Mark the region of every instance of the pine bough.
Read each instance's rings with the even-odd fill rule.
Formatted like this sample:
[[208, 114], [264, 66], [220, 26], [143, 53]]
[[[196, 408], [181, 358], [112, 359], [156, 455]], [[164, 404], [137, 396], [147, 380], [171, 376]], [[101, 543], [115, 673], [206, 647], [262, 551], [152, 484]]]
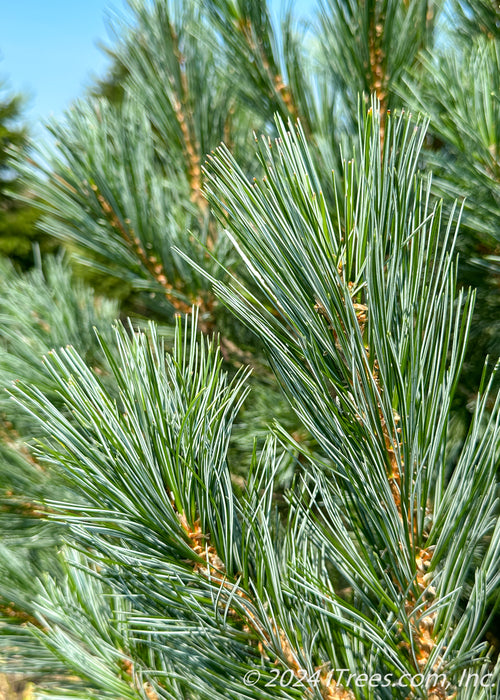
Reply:
[[343, 191], [314, 170], [300, 125], [290, 131], [278, 122], [279, 139], [257, 142], [264, 178], [250, 182], [224, 145], [207, 161], [207, 196], [254, 283], [251, 289], [235, 278], [212, 280], [217, 296], [262, 340], [290, 406], [319, 444], [322, 458], [303, 452], [283, 505], [276, 507], [276, 475], [292, 439], [277, 425], [260, 452], [255, 450], [244, 487], [234, 481], [227, 457], [232, 425], [247, 392], [245, 369], [228, 378], [215, 341], [196, 336], [196, 313], [177, 324], [174, 350], [167, 354], [153, 324], [147, 333], [117, 324], [113, 341], [100, 338], [107, 382], [71, 346], [45, 355], [45, 372], [52, 394], [19, 380], [10, 393], [36, 422], [42, 437], [25, 469], [42, 470], [53, 487], [38, 504], [36, 516], [52, 528], [59, 548], [46, 575], [16, 559], [15, 547], [0, 549], [3, 564], [1, 653], [8, 669], [34, 672], [36, 697], [137, 699], [182, 698], [472, 698], [496, 698], [500, 669], [491, 634], [499, 592], [500, 524], [498, 517], [499, 401], [490, 390], [495, 374], [486, 368], [466, 437], [457, 443], [450, 428], [452, 403], [465, 352], [475, 294], [456, 288], [455, 231], [441, 221], [440, 203], [432, 204], [429, 180], [417, 172], [426, 123], [406, 115], [386, 115], [382, 148], [376, 104], [363, 117], [355, 158], [344, 163]]

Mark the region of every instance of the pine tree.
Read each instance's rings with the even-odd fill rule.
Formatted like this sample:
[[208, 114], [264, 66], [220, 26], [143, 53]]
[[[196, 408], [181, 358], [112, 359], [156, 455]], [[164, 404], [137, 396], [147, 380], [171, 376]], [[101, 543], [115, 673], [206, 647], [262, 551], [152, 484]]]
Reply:
[[20, 124], [25, 102], [23, 95], [11, 93], [0, 79], [0, 255], [7, 256], [23, 269], [33, 266], [33, 246], [37, 243], [46, 253], [54, 248], [53, 241], [36, 231], [37, 208], [30, 206], [29, 198], [23, 203], [15, 195], [22, 193], [22, 187], [13, 170], [9, 166], [9, 149], [16, 147], [26, 153], [28, 141], [28, 129]]
[[[67, 257], [42, 260], [26, 275], [3, 261], [0, 300], [1, 337], [0, 466], [0, 671], [24, 684], [25, 696], [50, 699], [271, 698], [498, 698], [500, 644], [496, 632], [500, 569], [497, 471], [500, 457], [500, 399], [497, 367], [484, 359], [473, 391], [470, 345], [484, 349], [474, 291], [461, 285], [472, 267], [460, 265], [456, 250], [475, 251], [491, 289], [495, 281], [496, 191], [497, 87], [488, 70], [497, 58], [498, 14], [483, 0], [447, 6], [421, 0], [323, 3], [313, 32], [288, 12], [278, 29], [264, 0], [133, 1], [114, 50], [114, 74], [124, 77], [119, 100], [88, 96], [50, 128], [57, 145], [29, 161], [11, 151], [14, 164], [42, 213], [41, 230], [61, 240], [96, 279], [112, 278], [122, 301], [105, 299], [76, 277]], [[468, 48], [462, 37], [477, 14], [475, 44]], [[398, 109], [402, 101], [430, 113], [429, 119]], [[456, 409], [461, 391], [468, 397], [467, 422]], [[479, 87], [466, 74], [467, 60], [476, 62]], [[462, 171], [459, 148], [468, 152]]]

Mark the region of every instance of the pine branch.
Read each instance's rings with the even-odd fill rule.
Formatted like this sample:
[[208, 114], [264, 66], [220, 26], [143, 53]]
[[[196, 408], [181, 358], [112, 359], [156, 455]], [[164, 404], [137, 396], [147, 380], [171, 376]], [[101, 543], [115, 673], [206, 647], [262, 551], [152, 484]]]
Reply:
[[[184, 617], [193, 604], [196, 610], [208, 594], [218, 602], [214, 612], [206, 609], [203, 616], [215, 633], [223, 621], [235, 618], [236, 628], [222, 644], [227, 644], [233, 635], [251, 642], [246, 654], [259, 654], [251, 641], [257, 636], [268, 654], [285, 660], [290, 655], [273, 616], [269, 617], [262, 594], [248, 579], [255, 565], [246, 560], [243, 575], [242, 549], [250, 553], [250, 538], [255, 537], [253, 521], [258, 511], [246, 514], [235, 501], [229, 474], [223, 467], [227, 447], [226, 420], [232, 421], [238, 406], [241, 377], [225, 389], [214, 347], [194, 344], [194, 334], [189, 346], [181, 344], [181, 328], [179, 324], [174, 358], [162, 368], [160, 345], [153, 335], [151, 348], [143, 335], [131, 343], [123, 329], [116, 337], [123, 357], [118, 363], [105, 348], [111, 368], [121, 388], [120, 409], [113, 405], [96, 378], [72, 351], [49, 355], [48, 365], [54, 378], [60, 377], [60, 392], [71, 405], [72, 423], [36, 390], [16, 388], [15, 393], [26, 401], [31, 411], [38, 411], [44, 426], [53, 425], [49, 430], [59, 444], [68, 446], [66, 456], [47, 445], [43, 451], [65, 471], [71, 485], [80, 487], [82, 497], [90, 506], [51, 502], [51, 508], [62, 513], [58, 519], [72, 524], [72, 533], [80, 543], [100, 553], [99, 568], [109, 566], [110, 561], [119, 562], [129, 595], [139, 596], [144, 585], [151, 590], [151, 574], [158, 578], [158, 565], [183, 582], [181, 587], [171, 579], [172, 588], [164, 590], [160, 599], [183, 602]], [[118, 495], [128, 480], [123, 478], [126, 472], [142, 481], [142, 489]], [[143, 431], [150, 419], [155, 456], [148, 450]], [[158, 601], [141, 603], [150, 615]], [[190, 601], [189, 590], [195, 584], [201, 591]], [[163, 444], [153, 437], [158, 428], [167, 444]], [[147, 376], [152, 383], [147, 393], [141, 383]], [[249, 522], [246, 526], [234, 519], [238, 512]], [[149, 494], [148, 510], [143, 510], [144, 497]], [[150, 474], [144, 466], [157, 464]], [[85, 478], [80, 471], [83, 464], [88, 471]], [[251, 634], [243, 628], [241, 620], [246, 621]], [[161, 413], [157, 402], [163, 394]], [[136, 462], [132, 450], [138, 450]], [[86, 519], [90, 528], [82, 527]], [[167, 378], [173, 383], [168, 390]]]
[[299, 107], [290, 86], [284, 76], [284, 66], [279, 56], [278, 40], [271, 16], [270, 10], [265, 0], [252, 3], [217, 0], [208, 4], [212, 21], [222, 34], [228, 51], [228, 63], [235, 68], [243, 82], [239, 82], [239, 89], [244, 97], [245, 102], [256, 100], [255, 108], [256, 112], [264, 109], [266, 116], [270, 117], [275, 111], [295, 119], [300, 118]]
[[319, 33], [322, 50], [322, 57], [329, 67], [329, 74], [337, 87], [339, 98], [347, 108], [346, 119], [353, 119], [357, 112], [357, 96], [375, 94], [379, 101], [382, 125], [381, 134], [382, 140], [384, 135], [383, 126], [386, 112], [400, 106], [396, 99], [398, 86], [404, 73], [412, 67], [418, 66], [419, 54], [422, 50], [433, 45], [435, 24], [443, 3], [424, 0], [411, 0], [403, 2], [388, 0], [369, 0], [365, 3], [354, 0], [346, 3], [335, 0], [326, 0], [321, 6], [319, 17]]
[[199, 151], [199, 144], [195, 143], [193, 137], [192, 116], [187, 110], [187, 106], [190, 101], [190, 93], [187, 76], [185, 70], [185, 59], [180, 52], [178, 37], [172, 24], [173, 23], [169, 23], [169, 27], [173, 51], [179, 67], [179, 81], [181, 88], [181, 95], [179, 96], [174, 93], [174, 101], [173, 105], [175, 114], [184, 139], [184, 145], [188, 167], [189, 178], [191, 190], [191, 200], [199, 206], [204, 214], [207, 209], [207, 202], [201, 192], [201, 159]]
[[[67, 259], [60, 257], [49, 257], [28, 273], [19, 273], [5, 260], [1, 266], [3, 278], [0, 288], [0, 343], [2, 350], [0, 361], [0, 383], [4, 388], [20, 377], [30, 381], [50, 396], [54, 396], [54, 388], [41, 362], [41, 356], [53, 348], [70, 343], [74, 344], [86, 358], [95, 372], [102, 373], [103, 357], [95, 335], [94, 328], [100, 328], [105, 337], [109, 336], [109, 326], [118, 314], [117, 302], [96, 297], [91, 289], [75, 280]], [[7, 442], [24, 453], [30, 461], [34, 458], [22, 445], [24, 439], [32, 436], [35, 426], [13, 410], [13, 405], [6, 391], [1, 391], [0, 397], [1, 423]]]
[[[439, 211], [428, 211], [428, 195], [415, 178], [417, 159], [425, 131], [413, 128], [407, 119], [388, 120], [385, 149], [381, 156], [378, 115], [370, 110], [360, 137], [358, 166], [346, 171], [348, 199], [337, 228], [324, 208], [322, 193], [301, 133], [288, 135], [282, 126], [274, 152], [265, 140], [259, 156], [267, 177], [251, 185], [223, 147], [209, 165], [209, 194], [251, 274], [259, 281], [263, 295], [258, 299], [235, 282], [231, 288], [216, 283], [218, 295], [257, 331], [267, 347], [280, 380], [295, 409], [336, 466], [339, 496], [343, 501], [352, 528], [362, 547], [372, 547], [387, 567], [381, 576], [398, 605], [403, 644], [418, 671], [443, 667], [444, 636], [449, 635], [447, 649], [459, 642], [461, 625], [451, 619], [460, 598], [461, 583], [446, 580], [446, 554], [434, 544], [450, 536], [435, 525], [442, 507], [441, 492], [459, 502], [452, 484], [444, 488], [446, 429], [452, 398], [460, 372], [471, 315], [472, 298], [455, 293], [456, 273], [446, 242], [450, 237], [449, 226], [441, 248]], [[486, 527], [496, 497], [486, 490], [480, 517]], [[495, 449], [482, 466], [487, 484], [492, 479], [499, 452]], [[477, 529], [469, 545], [463, 547], [461, 557], [481, 543]], [[491, 426], [482, 437], [487, 444], [498, 428]], [[480, 425], [485, 405], [480, 400], [476, 420]], [[352, 581], [351, 561], [341, 572]], [[357, 309], [356, 295], [365, 300]], [[293, 305], [287, 290], [294, 289]], [[447, 615], [448, 628], [440, 626]]]
[[422, 56], [423, 75], [414, 73], [405, 80], [406, 85], [401, 91], [407, 101], [419, 110], [424, 106], [430, 117], [430, 126], [434, 139], [439, 139], [442, 145], [442, 153], [439, 148], [428, 151], [425, 155], [437, 175], [436, 182], [437, 191], [443, 195], [465, 198], [465, 223], [470, 227], [472, 240], [482, 234], [482, 243], [493, 247], [498, 238], [499, 192], [500, 115], [498, 98], [499, 86], [500, 46], [497, 42], [479, 38], [474, 42], [467, 41], [458, 51], [427, 53]]
[[472, 36], [480, 33], [491, 39], [498, 39], [500, 34], [499, 30], [500, 26], [500, 8], [494, 0], [475, 0], [472, 2], [469, 0], [456, 0], [453, 4], [453, 9], [450, 13], [453, 24], [458, 25], [458, 28], [469, 41]]
[[[50, 167], [17, 162], [38, 196], [38, 206], [44, 211], [41, 226], [80, 252], [79, 260], [94, 269], [121, 279], [137, 290], [146, 290], [167, 300], [172, 312], [187, 312], [195, 302], [207, 314], [211, 312], [211, 300], [202, 277], [194, 276], [179, 257], [171, 252], [172, 245], [179, 244], [201, 262], [206, 258], [206, 248], [210, 235], [208, 221], [199, 229], [197, 210], [189, 200], [189, 186], [170, 165], [168, 151], [160, 146], [144, 109], [137, 104], [125, 100], [120, 107], [114, 108], [104, 102], [79, 105], [68, 118], [66, 125], [54, 125], [54, 137], [58, 139], [60, 155], [54, 152], [43, 154]], [[213, 250], [224, 256], [224, 245], [217, 244]]]

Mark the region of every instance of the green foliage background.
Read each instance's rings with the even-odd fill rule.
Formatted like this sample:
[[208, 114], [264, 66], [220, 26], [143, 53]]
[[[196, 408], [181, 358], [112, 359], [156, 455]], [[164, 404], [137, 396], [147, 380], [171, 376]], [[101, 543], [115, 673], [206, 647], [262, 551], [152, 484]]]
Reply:
[[22, 126], [22, 117], [24, 102], [23, 95], [10, 93], [0, 82], [0, 255], [8, 257], [24, 270], [34, 264], [33, 247], [35, 243], [45, 254], [55, 249], [54, 241], [37, 230], [36, 225], [39, 215], [37, 207], [31, 206], [29, 199], [23, 203], [17, 198], [25, 189], [16, 177], [15, 173], [9, 165], [9, 149], [13, 147], [26, 151], [28, 140], [28, 133], [26, 128]]

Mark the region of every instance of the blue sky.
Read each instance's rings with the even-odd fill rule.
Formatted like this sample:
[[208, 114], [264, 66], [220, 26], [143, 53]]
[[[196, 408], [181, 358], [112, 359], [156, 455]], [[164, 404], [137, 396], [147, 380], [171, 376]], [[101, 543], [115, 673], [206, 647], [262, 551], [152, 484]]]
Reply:
[[26, 115], [33, 124], [42, 118], [60, 114], [72, 99], [80, 95], [93, 76], [104, 72], [107, 61], [103, 53], [96, 47], [99, 40], [104, 41], [109, 37], [106, 18], [110, 14], [106, 10], [112, 6], [118, 9], [124, 7], [122, 0], [113, 0], [113, 5], [107, 0], [58, 0], [18, 0], [14, 2], [2, 0], [0, 14], [0, 76], [8, 80], [9, 88], [27, 93], [31, 97]]
[[[30, 98], [25, 114], [30, 124], [38, 131], [40, 121], [52, 115], [59, 116], [73, 99], [81, 95], [94, 76], [104, 74], [108, 61], [98, 46], [99, 42], [110, 43], [109, 24], [114, 12], [123, 12], [126, 5], [124, 0], [18, 0], [0, 0], [0, 77], [6, 79], [11, 90], [27, 93]], [[309, 0], [298, 0], [297, 7], [308, 8]], [[275, 0], [276, 7], [281, 4], [280, 0]]]

